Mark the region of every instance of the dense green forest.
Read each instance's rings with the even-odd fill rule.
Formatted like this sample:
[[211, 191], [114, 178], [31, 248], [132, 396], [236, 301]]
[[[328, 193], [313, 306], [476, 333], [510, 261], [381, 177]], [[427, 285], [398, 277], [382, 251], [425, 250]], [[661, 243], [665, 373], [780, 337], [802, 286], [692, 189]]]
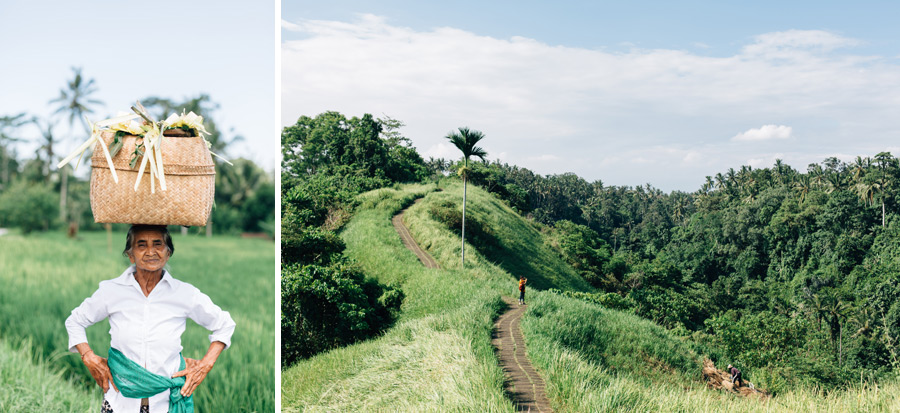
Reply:
[[[651, 186], [605, 186], [601, 181], [589, 182], [573, 174], [541, 176], [525, 168], [494, 162], [469, 162], [468, 181], [487, 190], [531, 221], [591, 287], [594, 291], [555, 291], [653, 320], [679, 336], [709, 348], [712, 356], [734, 361], [749, 377], [764, 379], [775, 392], [799, 384], [833, 388], [895, 375], [900, 347], [900, 287], [897, 282], [900, 229], [896, 213], [900, 164], [889, 152], [856, 158], [851, 164], [831, 157], [800, 171], [779, 161], [767, 169], [743, 166], [706, 177], [696, 192], [664, 192]], [[460, 164], [442, 159], [423, 160], [399, 132], [403, 124], [395, 119], [351, 118], [331, 111], [312, 118], [304, 116], [282, 132], [282, 203], [282, 335], [284, 364], [377, 334], [390, 326], [404, 294], [396, 287], [374, 283], [343, 253], [345, 246], [336, 234], [353, 213], [360, 192], [400, 183], [454, 179]], [[468, 239], [471, 223], [467, 221], [467, 240], [481, 250], [491, 249], [490, 233]], [[292, 297], [307, 297], [316, 293], [315, 308]], [[306, 345], [290, 348], [300, 337]]]

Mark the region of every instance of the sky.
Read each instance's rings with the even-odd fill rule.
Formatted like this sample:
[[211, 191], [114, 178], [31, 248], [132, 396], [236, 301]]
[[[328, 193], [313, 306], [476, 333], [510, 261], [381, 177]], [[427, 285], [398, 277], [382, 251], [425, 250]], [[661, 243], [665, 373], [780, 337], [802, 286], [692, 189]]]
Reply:
[[284, 2], [281, 11], [281, 126], [293, 124], [298, 117], [336, 110], [348, 116], [388, 116], [406, 122], [402, 131], [424, 157], [459, 158], [459, 153], [444, 137], [462, 125], [482, 131], [489, 159], [526, 167], [541, 175], [573, 172], [585, 179], [618, 186], [652, 185], [665, 191], [696, 191], [708, 176], [747, 164], [755, 168], [769, 167], [778, 159], [805, 173], [807, 165], [834, 156], [846, 161], [888, 150], [900, 156], [900, 27], [895, 22], [900, 3], [863, 1], [848, 5], [830, 1], [758, 2], [590, 2], [490, 1], [425, 2], [389, 0], [377, 1]]
[[[229, 158], [248, 158], [270, 172], [278, 169], [280, 133], [277, 124], [276, 56], [278, 49], [278, 20], [275, 1], [225, 0], [127, 2], [104, 0], [85, 2], [61, 1], [2, 1], [0, 6], [0, 116], [24, 113], [46, 119], [53, 114], [56, 104], [50, 103], [73, 77], [72, 67], [81, 67], [83, 76], [94, 79], [98, 92], [91, 97], [103, 101], [89, 117], [94, 122], [129, 110], [136, 100], [151, 96], [165, 97], [178, 102], [206, 93], [220, 108], [211, 116], [228, 138], [241, 134], [245, 139], [226, 150]], [[68, 118], [56, 117], [60, 124], [54, 130], [62, 142], [60, 154], [66, 155], [88, 137], [84, 127], [78, 123], [72, 131], [68, 126]], [[15, 146], [19, 158], [33, 158], [39, 130], [29, 125], [19, 131], [27, 141]], [[89, 168], [79, 168], [80, 175]]]

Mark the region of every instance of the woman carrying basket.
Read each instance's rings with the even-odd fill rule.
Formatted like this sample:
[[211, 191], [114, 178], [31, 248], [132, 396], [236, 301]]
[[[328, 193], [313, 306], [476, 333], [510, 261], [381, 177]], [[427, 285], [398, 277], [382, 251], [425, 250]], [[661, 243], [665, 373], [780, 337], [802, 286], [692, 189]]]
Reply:
[[[164, 268], [175, 249], [166, 226], [133, 225], [127, 233], [125, 254], [133, 264], [118, 277], [101, 282], [97, 291], [72, 312], [65, 323], [68, 332], [70, 351], [80, 353], [83, 362], [106, 395], [101, 412], [130, 413], [144, 412], [163, 413], [193, 412], [192, 393], [212, 368], [220, 353], [229, 346], [235, 325], [229, 313], [222, 310], [194, 286], [176, 279]], [[181, 338], [188, 317], [212, 332], [208, 351], [201, 360], [182, 358]], [[88, 345], [85, 328], [106, 318], [110, 320], [111, 347], [108, 360], [97, 356]]]

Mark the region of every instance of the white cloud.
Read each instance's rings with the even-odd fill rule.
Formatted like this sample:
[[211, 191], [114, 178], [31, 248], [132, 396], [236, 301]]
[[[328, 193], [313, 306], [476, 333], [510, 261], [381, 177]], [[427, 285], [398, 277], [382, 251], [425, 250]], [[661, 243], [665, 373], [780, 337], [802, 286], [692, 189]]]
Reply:
[[461, 157], [461, 154], [457, 148], [453, 145], [441, 142], [431, 146], [420, 154], [424, 159], [433, 158], [442, 158], [450, 160], [454, 160]]
[[287, 21], [282, 19], [281, 21], [281, 25], [282, 29], [288, 30], [291, 31], [301, 31], [303, 30], [303, 26]]
[[732, 140], [737, 141], [760, 141], [778, 139], [788, 139], [792, 137], [792, 126], [776, 125], [769, 124], [758, 128], [750, 129], [733, 137]]
[[[802, 171], [806, 171], [806, 166], [809, 162], [804, 163], [800, 158], [795, 159], [791, 156], [787, 156], [783, 153], [776, 153], [772, 154], [763, 154], [762, 156], [748, 159], [743, 163], [754, 168], [772, 168], [777, 160], [781, 158], [782, 162], [794, 168]], [[827, 157], [823, 156], [816, 162], [819, 162]]]
[[[382, 17], [361, 14], [354, 22], [304, 20], [295, 23], [304, 38], [284, 41], [282, 48], [282, 123], [291, 125], [299, 115], [314, 115], [333, 109], [352, 117], [365, 113], [386, 114], [408, 124], [401, 132], [424, 150], [423, 155], [448, 158], [453, 152], [440, 144], [446, 132], [465, 125], [485, 132], [485, 144], [509, 155], [505, 162], [527, 167], [541, 174], [571, 171], [591, 180], [621, 175], [623, 184], [667, 180], [681, 187], [699, 187], [705, 176], [769, 154], [735, 149], [734, 141], [771, 140], [790, 147], [778, 149], [791, 154], [814, 147], [830, 152], [853, 151], [860, 135], [871, 141], [894, 139], [900, 127], [900, 71], [894, 60], [840, 53], [860, 42], [824, 31], [791, 31], [761, 34], [732, 56], [702, 56], [689, 51], [632, 49], [626, 53], [551, 45], [526, 37], [494, 38], [448, 27], [422, 31], [391, 25]], [[716, 138], [757, 123], [762, 118], [778, 122], [735, 135], [729, 143]], [[615, 169], [626, 162], [610, 162], [613, 158], [647, 163], [624, 174]], [[670, 146], [680, 151], [647, 155], [648, 147]], [[558, 161], [540, 159], [550, 144]], [[803, 128], [803, 137], [793, 136], [791, 127]], [[576, 161], [591, 158], [607, 161]]]
[[695, 163], [702, 160], [703, 158], [702, 154], [700, 152], [694, 151], [689, 151], [683, 156], [682, 161], [686, 163]]
[[759, 55], [773, 57], [784, 57], [789, 56], [789, 52], [805, 51], [820, 52], [827, 52], [839, 48], [859, 45], [859, 40], [847, 38], [823, 30], [789, 30], [787, 31], [767, 33], [755, 36], [755, 43], [744, 47], [744, 53], [751, 55]]

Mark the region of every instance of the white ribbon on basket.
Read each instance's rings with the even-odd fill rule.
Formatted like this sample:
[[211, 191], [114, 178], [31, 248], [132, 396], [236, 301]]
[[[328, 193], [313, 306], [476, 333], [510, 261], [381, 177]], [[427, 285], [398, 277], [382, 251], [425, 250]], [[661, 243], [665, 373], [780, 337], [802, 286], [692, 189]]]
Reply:
[[77, 156], [80, 160], [75, 166], [76, 171], [84, 152], [92, 145], [99, 143], [99, 145], [102, 149], [115, 182], [119, 183], [114, 165], [108, 149], [102, 139], [102, 135], [103, 129], [116, 124], [129, 121], [141, 117], [137, 114], [129, 114], [115, 117], [94, 123], [85, 117], [90, 127], [90, 137], [84, 142], [74, 151], [69, 155], [58, 163], [57, 168], [61, 168], [72, 161]]
[[[204, 135], [210, 135], [203, 125], [203, 117], [192, 112], [180, 115], [173, 114], [161, 122], [156, 122], [150, 118], [143, 106], [138, 103], [136, 107], [131, 107], [135, 113], [115, 117], [94, 123], [88, 122], [90, 126], [90, 137], [68, 156], [58, 163], [57, 167], [61, 168], [77, 157], [79, 161], [75, 166], [76, 170], [85, 151], [92, 145], [98, 144], [102, 149], [115, 183], [118, 183], [117, 173], [107, 146], [102, 138], [102, 133], [110, 128], [110, 126], [122, 124], [142, 117], [150, 126], [142, 138], [144, 151], [133, 191], [137, 191], [147, 166], [149, 165], [151, 193], [155, 193], [155, 181], [159, 180], [160, 188], [166, 191], [166, 184], [162, 154], [163, 133], [165, 129], [186, 126], [195, 130], [197, 134], [206, 144], [208, 149], [212, 145], [205, 139]], [[231, 165], [228, 160], [211, 151], [212, 155]]]

